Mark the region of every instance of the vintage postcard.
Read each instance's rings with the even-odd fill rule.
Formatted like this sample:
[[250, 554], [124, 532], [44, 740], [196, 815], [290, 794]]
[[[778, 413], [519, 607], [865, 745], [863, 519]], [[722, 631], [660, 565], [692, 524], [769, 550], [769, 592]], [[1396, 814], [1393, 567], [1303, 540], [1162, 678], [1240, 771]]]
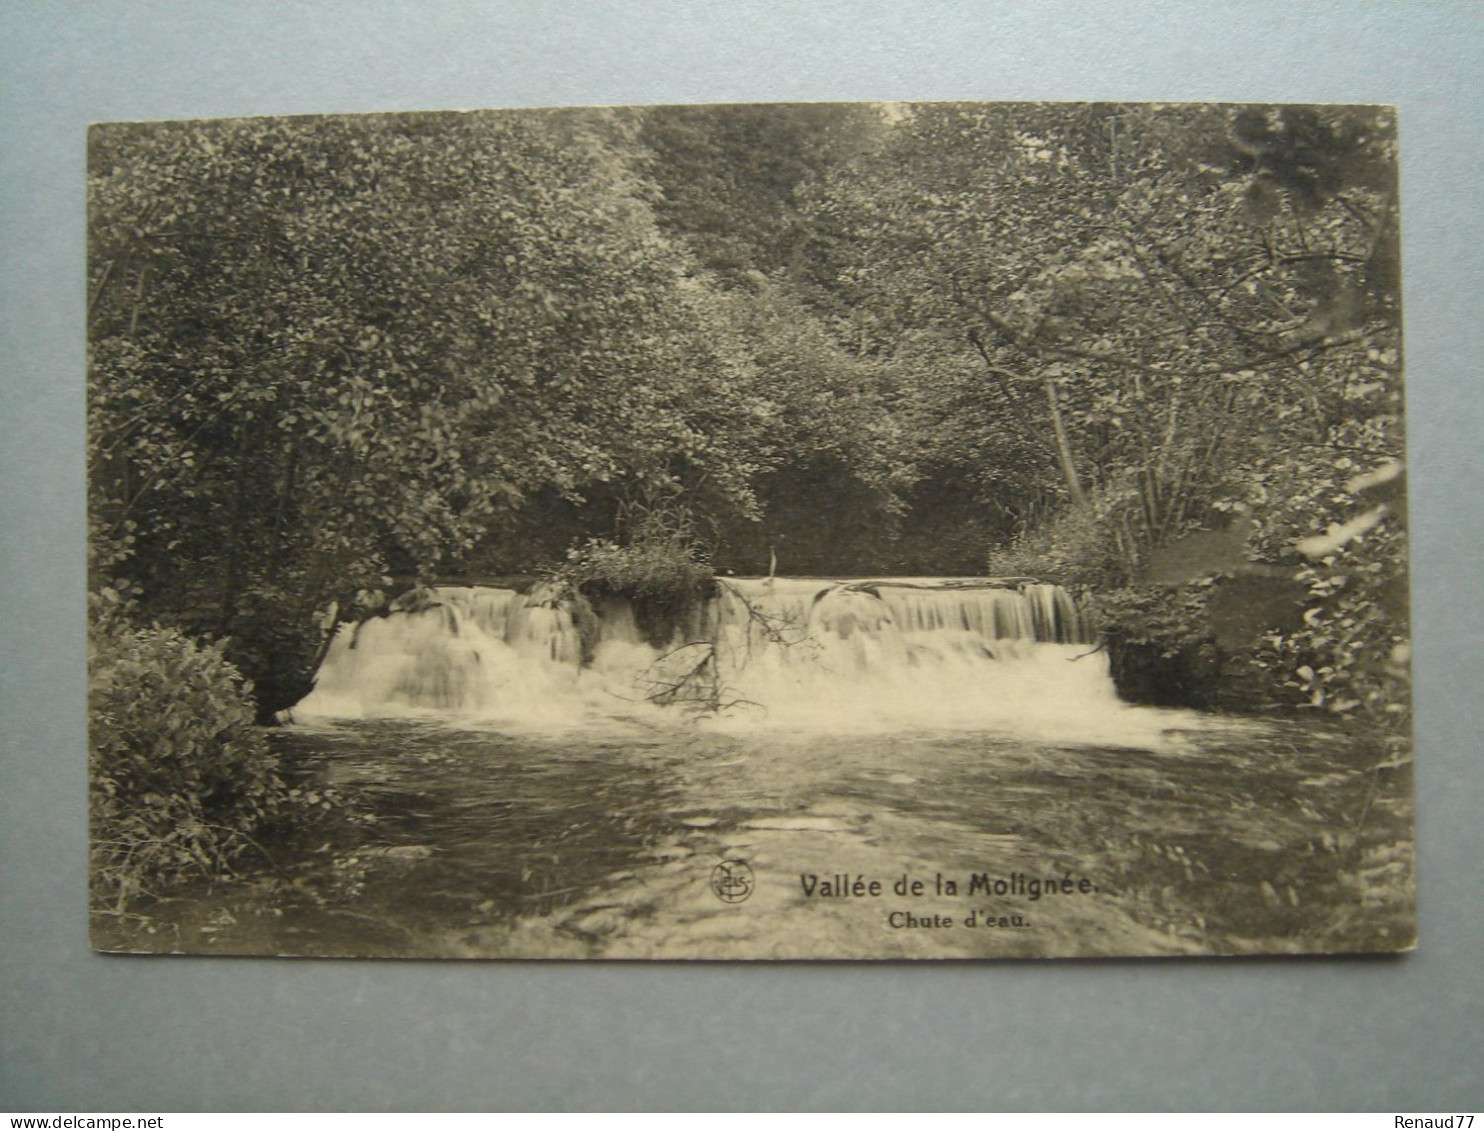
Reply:
[[682, 106], [104, 123], [89, 134], [90, 765], [92, 942], [102, 951], [264, 955], [655, 959], [929, 959], [1392, 952], [1415, 944], [1397, 130], [1389, 107], [1298, 105], [896, 103]]

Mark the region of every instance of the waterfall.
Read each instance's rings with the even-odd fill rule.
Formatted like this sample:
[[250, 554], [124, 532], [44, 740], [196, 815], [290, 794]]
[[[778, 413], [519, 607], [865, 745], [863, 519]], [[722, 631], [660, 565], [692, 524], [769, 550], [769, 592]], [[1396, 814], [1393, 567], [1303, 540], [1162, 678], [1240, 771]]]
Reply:
[[712, 726], [778, 726], [809, 729], [1034, 726], [1120, 709], [1095, 632], [1073, 597], [1057, 585], [1029, 584], [1011, 587], [964, 579], [900, 578], [852, 581], [781, 578], [720, 579], [715, 594], [689, 615], [665, 643], [645, 638], [630, 602], [612, 597], [590, 603], [541, 585], [524, 594], [500, 587], [438, 587], [417, 608], [340, 626], [318, 671], [312, 692], [286, 715], [290, 721], [379, 717], [428, 717], [498, 725], [567, 725], [604, 717], [697, 718]]

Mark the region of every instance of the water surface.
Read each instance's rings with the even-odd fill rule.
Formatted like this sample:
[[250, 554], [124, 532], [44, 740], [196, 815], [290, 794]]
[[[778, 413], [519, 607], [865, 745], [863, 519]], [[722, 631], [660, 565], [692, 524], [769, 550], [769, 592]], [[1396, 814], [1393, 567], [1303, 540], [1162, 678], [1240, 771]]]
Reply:
[[[332, 803], [312, 825], [274, 839], [237, 879], [197, 887], [102, 927], [104, 945], [123, 949], [319, 955], [726, 958], [1051, 956], [1392, 950], [1411, 937], [1409, 773], [1364, 734], [1317, 721], [1260, 721], [1142, 710], [1143, 745], [1047, 740], [1010, 732], [909, 730], [860, 734], [718, 729], [676, 719], [664, 727], [622, 715], [559, 732], [521, 733], [444, 722], [388, 719], [283, 728], [270, 734], [298, 788]], [[718, 863], [745, 860], [756, 886], [742, 903], [721, 900], [711, 884]], [[881, 883], [881, 895], [821, 897], [834, 877]], [[974, 875], [1023, 886], [1003, 895], [965, 890]], [[1027, 879], [1070, 881], [1035, 900], [1025, 890]], [[957, 895], [936, 890], [939, 877], [960, 883]], [[970, 911], [994, 926], [964, 926]]]

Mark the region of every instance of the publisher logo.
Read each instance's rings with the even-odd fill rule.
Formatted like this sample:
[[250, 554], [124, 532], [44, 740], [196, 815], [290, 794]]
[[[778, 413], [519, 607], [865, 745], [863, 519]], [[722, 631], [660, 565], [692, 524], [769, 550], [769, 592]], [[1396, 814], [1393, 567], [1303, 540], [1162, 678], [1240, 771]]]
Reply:
[[751, 868], [745, 861], [738, 859], [731, 859], [716, 865], [712, 871], [710, 885], [716, 896], [722, 901], [735, 904], [745, 901], [752, 893], [755, 886], [754, 874]]

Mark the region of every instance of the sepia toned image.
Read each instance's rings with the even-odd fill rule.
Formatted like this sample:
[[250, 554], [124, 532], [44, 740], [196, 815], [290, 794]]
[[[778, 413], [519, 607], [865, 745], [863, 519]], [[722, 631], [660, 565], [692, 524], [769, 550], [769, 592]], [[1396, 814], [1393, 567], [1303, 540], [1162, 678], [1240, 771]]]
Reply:
[[1014, 103], [861, 103], [486, 111], [103, 124], [89, 134], [90, 923], [96, 949], [140, 953], [482, 958], [925, 959], [1397, 952], [1415, 943], [1397, 138], [1394, 112], [1373, 106]]

